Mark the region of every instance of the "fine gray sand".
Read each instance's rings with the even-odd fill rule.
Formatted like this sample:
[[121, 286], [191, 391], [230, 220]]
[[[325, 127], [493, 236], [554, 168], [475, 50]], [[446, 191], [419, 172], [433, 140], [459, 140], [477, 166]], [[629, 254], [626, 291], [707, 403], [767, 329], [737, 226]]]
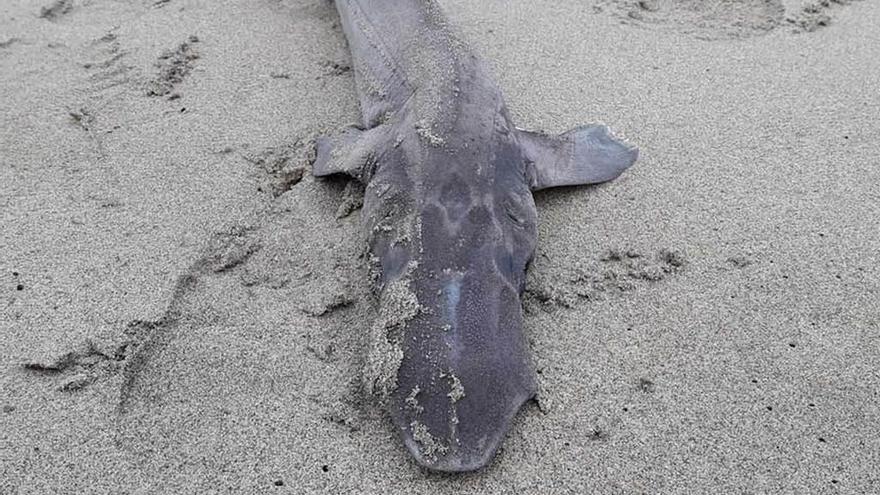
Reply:
[[359, 378], [375, 307], [367, 288], [359, 229], [359, 189], [340, 180], [315, 180], [308, 172], [314, 137], [359, 119], [348, 52], [333, 5], [325, 0], [6, 0], [0, 7], [0, 295], [0, 493], [774, 493], [880, 493], [880, 51], [880, 3], [760, 0], [582, 0], [440, 1], [450, 19], [488, 62], [520, 127], [558, 132], [586, 122], [605, 121], [642, 149], [639, 163], [611, 184], [538, 193], [539, 243], [525, 299], [526, 331], [540, 382], [540, 399], [523, 409], [492, 466], [469, 475], [437, 475], [417, 468], [381, 410], [362, 390]]

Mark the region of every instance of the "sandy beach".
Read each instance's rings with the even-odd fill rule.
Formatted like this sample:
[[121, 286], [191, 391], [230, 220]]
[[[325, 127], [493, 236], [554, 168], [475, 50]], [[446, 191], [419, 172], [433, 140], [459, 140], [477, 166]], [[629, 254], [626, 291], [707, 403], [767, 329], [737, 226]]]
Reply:
[[467, 475], [434, 474], [416, 466], [382, 410], [362, 389], [360, 380], [375, 303], [365, 274], [360, 217], [361, 188], [342, 179], [316, 179], [309, 172], [316, 138], [360, 119], [349, 53], [334, 5], [327, 0], [7, 0], [0, 11], [0, 494], [97, 493], [342, 493], [393, 494], [880, 493], [880, 4], [874, 1], [728, 0], [438, 0], [446, 14], [492, 71], [519, 127], [557, 133], [588, 122], [606, 122], [641, 148], [638, 164], [611, 183], [538, 192], [539, 238], [524, 298], [525, 330], [539, 382], [539, 397], [523, 409], [491, 466]]

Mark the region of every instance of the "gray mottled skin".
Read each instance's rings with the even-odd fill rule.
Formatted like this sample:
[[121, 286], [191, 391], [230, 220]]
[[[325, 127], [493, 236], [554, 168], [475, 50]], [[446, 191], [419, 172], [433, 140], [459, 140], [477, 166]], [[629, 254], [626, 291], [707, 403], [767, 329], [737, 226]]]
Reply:
[[384, 400], [405, 444], [421, 466], [443, 471], [470, 471], [485, 466], [494, 455], [520, 406], [535, 395], [535, 382], [522, 329], [521, 299], [527, 266], [535, 250], [537, 214], [531, 191], [554, 186], [598, 183], [612, 179], [634, 162], [638, 151], [613, 137], [604, 126], [584, 126], [555, 137], [515, 129], [499, 90], [482, 63], [451, 29], [434, 0], [335, 0], [352, 55], [363, 123], [320, 140], [313, 170], [316, 177], [345, 172], [367, 184], [362, 215], [375, 273], [375, 289], [385, 315], [370, 334], [374, 340], [365, 376], [367, 386]]

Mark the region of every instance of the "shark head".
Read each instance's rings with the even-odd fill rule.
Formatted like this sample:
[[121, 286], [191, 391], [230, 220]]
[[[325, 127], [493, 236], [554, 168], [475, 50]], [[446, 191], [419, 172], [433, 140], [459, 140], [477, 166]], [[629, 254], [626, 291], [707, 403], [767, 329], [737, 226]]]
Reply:
[[412, 171], [418, 169], [403, 149], [384, 156], [384, 164], [400, 162], [406, 166], [375, 168], [367, 188], [364, 207], [371, 249], [376, 265], [377, 292], [381, 293], [404, 284], [418, 302], [419, 312], [384, 335], [401, 355], [393, 390], [388, 398], [388, 408], [405, 445], [419, 464], [435, 471], [473, 471], [489, 464], [522, 404], [535, 395], [535, 382], [522, 329], [521, 297], [527, 268], [535, 249], [537, 215], [526, 175], [527, 159], [515, 139], [498, 139], [480, 163], [473, 163], [473, 154], [440, 150], [418, 158], [435, 162], [415, 180]]

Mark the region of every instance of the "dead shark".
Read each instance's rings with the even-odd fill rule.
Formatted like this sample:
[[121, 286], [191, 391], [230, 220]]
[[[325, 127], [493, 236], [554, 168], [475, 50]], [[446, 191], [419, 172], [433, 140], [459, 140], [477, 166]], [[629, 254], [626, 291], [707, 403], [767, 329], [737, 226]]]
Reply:
[[521, 300], [527, 269], [536, 247], [537, 213], [532, 192], [550, 187], [601, 183], [615, 178], [636, 161], [638, 149], [615, 137], [604, 125], [585, 125], [555, 136], [516, 129], [498, 87], [485, 66], [449, 24], [435, 0], [335, 0], [352, 59], [363, 122], [318, 140], [313, 175], [346, 174], [366, 184], [361, 215], [369, 249], [374, 288], [379, 300], [379, 316], [370, 329], [371, 346], [364, 371], [365, 386], [383, 400], [404, 443], [419, 464], [432, 470], [460, 472], [479, 469], [491, 461], [519, 408], [537, 392], [523, 327]]

